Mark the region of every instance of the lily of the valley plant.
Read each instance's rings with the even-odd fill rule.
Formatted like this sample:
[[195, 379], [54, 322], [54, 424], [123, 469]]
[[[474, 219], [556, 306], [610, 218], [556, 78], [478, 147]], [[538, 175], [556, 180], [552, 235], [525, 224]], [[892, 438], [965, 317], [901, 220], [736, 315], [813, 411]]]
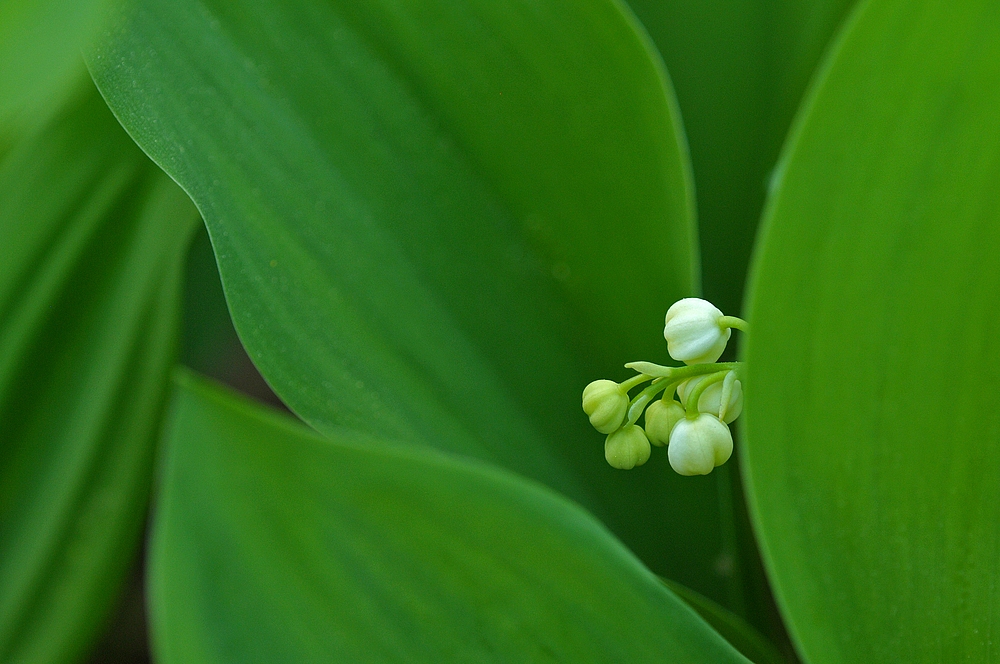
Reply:
[[1000, 660], [1000, 411], [994, 377], [1000, 356], [1000, 4], [993, 0], [322, 0], [0, 0], [0, 663], [155, 661], [160, 664], [382, 662], [759, 662], [988, 662]]
[[[665, 318], [664, 334], [671, 357], [687, 364], [685, 368], [672, 368], [645, 362], [635, 362], [625, 365], [639, 373], [620, 384], [604, 379], [591, 382], [583, 391], [583, 408], [595, 429], [606, 434], [605, 455], [607, 462], [615, 468], [626, 470], [645, 464], [651, 453], [650, 445], [667, 446], [670, 466], [680, 475], [706, 475], [729, 459], [733, 450], [733, 438], [728, 426], [743, 410], [742, 382], [738, 379], [739, 363], [718, 363], [734, 328], [747, 330], [746, 322], [736, 317], [726, 316], [709, 302], [698, 298], [684, 298], [670, 307]], [[630, 399], [629, 391], [648, 382], [649, 386]], [[645, 429], [636, 423], [645, 412]]]

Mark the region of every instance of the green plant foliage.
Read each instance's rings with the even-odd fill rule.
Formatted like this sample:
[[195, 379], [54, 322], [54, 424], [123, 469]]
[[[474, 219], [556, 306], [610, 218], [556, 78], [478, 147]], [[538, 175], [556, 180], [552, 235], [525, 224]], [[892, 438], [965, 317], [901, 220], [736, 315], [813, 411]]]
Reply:
[[699, 233], [702, 254], [704, 295], [729, 314], [739, 314], [743, 290], [743, 281], [771, 172], [806, 87], [826, 47], [854, 0], [705, 0], [701, 2], [665, 2], [661, 0], [629, 0], [662, 55], [676, 89], [690, 148], [698, 196]]
[[[0, 662], [79, 661], [94, 642], [138, 545], [184, 310], [183, 363], [241, 383], [240, 389], [273, 399], [248, 364], [239, 340], [275, 391], [303, 421], [273, 413], [181, 369], [168, 424], [149, 569], [156, 656], [166, 664], [226, 661], [755, 661], [854, 662], [992, 661], [1000, 544], [1000, 422], [990, 374], [1000, 361], [992, 335], [1000, 321], [1000, 5], [990, 0], [752, 0], [681, 2], [624, 0], [248, 0], [0, 0]], [[628, 473], [610, 468], [580, 406], [582, 387], [597, 378], [623, 380], [627, 360], [664, 361], [663, 313], [677, 298], [701, 293], [729, 314], [738, 314], [750, 248], [755, 257], [746, 300], [745, 428], [738, 461], [694, 479], [672, 473], [662, 450]], [[630, 428], [616, 465], [648, 450], [638, 428]], [[104, 99], [81, 82], [80, 45]], [[198, 206], [208, 229], [192, 244]], [[768, 594], [761, 554], [783, 615]], [[624, 404], [611, 385], [609, 410]]]
[[0, 245], [4, 250], [0, 268], [0, 641], [0, 660], [7, 662], [66, 662], [82, 656], [101, 626], [139, 541], [151, 475], [153, 446], [176, 342], [182, 253], [198, 215], [184, 194], [133, 145], [91, 85], [46, 128], [16, 144], [0, 164]]
[[[675, 87], [689, 145], [697, 193], [699, 235], [702, 259], [702, 295], [726, 312], [738, 316], [742, 305], [744, 279], [772, 171], [796, 109], [822, 53], [853, 2], [849, 0], [703, 0], [696, 2], [629, 0], [662, 55]], [[742, 487], [737, 480], [732, 487], [720, 487], [720, 497], [733, 496], [733, 515], [722, 520], [734, 524], [724, 529], [724, 546], [733, 561], [727, 605], [769, 632], [781, 631], [777, 612], [761, 610], [767, 599], [766, 583], [742, 500]]]
[[1000, 6], [987, 0], [954, 3], [872, 0], [858, 12], [804, 111], [786, 153], [755, 264], [750, 315], [754, 329], [747, 347], [746, 454], [750, 492], [766, 558], [792, 634], [808, 662], [992, 661], [998, 656], [991, 625], [999, 618], [997, 556], [1000, 539], [1000, 419], [992, 380], [1000, 355], [993, 332], [1000, 327], [1000, 266], [995, 258], [1000, 241], [1000, 85]]
[[703, 267], [702, 294], [729, 314], [739, 315], [741, 278], [733, 279], [733, 274], [744, 274], [752, 236], [763, 203], [766, 168], [758, 156], [766, 103], [763, 41], [774, 37], [764, 30], [762, 16], [765, 3], [754, 0], [704, 0], [697, 2], [665, 2], [661, 0], [629, 0], [664, 59], [676, 90], [690, 149], [697, 190], [698, 223]]
[[154, 0], [126, 8], [115, 21], [110, 40], [90, 57], [91, 68], [110, 105], [136, 140], [196, 200], [209, 228], [236, 328], [261, 372], [291, 409], [323, 433], [347, 426], [387, 439], [473, 455], [541, 480], [594, 509], [647, 563], [711, 596], [723, 594], [714, 565], [721, 549], [715, 480], [685, 481], [672, 475], [662, 458], [627, 478], [599, 463], [602, 442], [580, 415], [580, 390], [595, 376], [615, 372], [628, 358], [665, 356], [660, 330], [667, 305], [696, 288], [690, 189], [669, 84], [630, 20], [609, 0], [564, 3], [512, 2], [257, 2], [237, 7], [231, 3]]
[[151, 565], [155, 649], [163, 663], [385, 661], [746, 662], [743, 658], [662, 585], [590, 515], [548, 489], [484, 465], [417, 448], [385, 447], [366, 436], [343, 432], [326, 441], [288, 417], [276, 414], [182, 372], [169, 424], [165, 475], [155, 518]]
[[690, 606], [723, 637], [746, 657], [757, 664], [778, 664], [787, 661], [774, 646], [753, 627], [740, 617], [698, 593], [676, 582], [666, 579], [660, 580], [676, 595]]
[[187, 258], [185, 292], [184, 331], [179, 360], [183, 365], [207, 376], [222, 380], [219, 375], [232, 370], [236, 353], [242, 348], [233, 327], [221, 285], [215, 257], [206, 230], [202, 226], [193, 239]]
[[110, 5], [110, 0], [0, 0], [0, 155], [22, 131], [42, 123], [64, 104], [75, 88], [73, 84], [81, 80], [80, 49], [97, 33], [99, 26], [97, 19]]
[[[501, 393], [498, 380], [534, 393], [542, 372], [566, 352], [538, 333], [570, 334], [562, 286], [524, 240], [528, 224], [547, 224], [552, 244], [565, 244], [561, 276], [574, 275], [592, 316], [616, 321], [623, 276], [643, 277], [628, 253], [629, 236], [646, 230], [654, 247], [672, 252], [689, 265], [689, 222], [684, 184], [660, 80], [625, 21], [603, 41], [641, 69], [619, 93], [642, 92], [646, 103], [628, 115], [583, 91], [582, 81], [561, 81], [562, 69], [538, 73], [539, 80], [504, 73], [511, 66], [472, 61], [480, 87], [470, 91], [457, 80], [425, 80], [441, 67], [420, 49], [443, 40], [465, 57], [484, 59], [444, 20], [441, 36], [422, 24], [442, 16], [379, 16], [388, 8], [319, 10], [310, 3], [257, 4], [257, 13], [227, 15], [224, 4], [205, 15], [192, 3], [147, 3], [122, 24], [122, 43], [92, 59], [96, 77], [130, 132], [185, 186], [206, 214], [237, 326], [255, 359], [289, 405], [321, 431], [341, 423], [382, 430], [386, 436], [487, 456], [518, 455], [511, 463], [525, 467], [523, 441], [486, 439], [470, 397], [504, 408], [514, 397]], [[515, 27], [540, 29], [530, 17], [515, 15], [492, 17], [486, 35], [518, 56], [518, 49], [554, 51], [536, 33], [505, 42]], [[662, 132], [658, 147], [626, 142], [649, 169], [623, 165], [622, 140], [601, 137], [605, 149], [585, 145], [606, 129], [631, 134], [624, 120], [643, 121], [643, 135]], [[668, 277], [653, 287], [664, 299], [691, 288], [690, 267], [679, 270], [657, 256]], [[495, 135], [490, 129], [530, 110], [545, 111], [539, 122]], [[604, 270], [571, 256], [614, 242], [624, 246], [602, 260]], [[579, 157], [588, 146], [604, 159], [584, 171], [551, 161]], [[141, 41], [153, 45], [154, 61], [123, 60], [120, 54]], [[555, 99], [532, 100], [525, 87], [553, 83], [565, 89]], [[292, 47], [265, 40], [262, 25], [287, 27]], [[372, 37], [383, 42], [377, 50], [366, 42], [371, 22], [381, 17], [391, 22]], [[513, 350], [522, 356], [506, 377], [489, 360], [513, 358]], [[612, 179], [625, 190], [589, 211]], [[575, 109], [580, 137], [555, 129]], [[596, 189], [557, 213], [555, 197], [568, 200], [585, 187]], [[239, 54], [253, 54], [235, 80], [228, 77]], [[574, 16], [578, 31], [607, 16]], [[461, 431], [454, 410], [477, 422]], [[562, 240], [559, 226], [589, 235]], [[623, 233], [614, 222], [624, 216], [636, 221]], [[221, 93], [205, 99], [193, 98], [205, 87]], [[600, 274], [620, 262], [622, 276]], [[539, 151], [549, 156], [523, 173]], [[544, 449], [539, 449], [530, 465], [544, 464]], [[499, 19], [514, 24], [495, 35]], [[633, 177], [648, 177], [648, 194]], [[488, 169], [497, 174], [487, 180], [476, 172]], [[611, 207], [636, 192], [638, 200]], [[284, 339], [295, 328], [303, 338]], [[419, 70], [396, 73], [389, 66]]]

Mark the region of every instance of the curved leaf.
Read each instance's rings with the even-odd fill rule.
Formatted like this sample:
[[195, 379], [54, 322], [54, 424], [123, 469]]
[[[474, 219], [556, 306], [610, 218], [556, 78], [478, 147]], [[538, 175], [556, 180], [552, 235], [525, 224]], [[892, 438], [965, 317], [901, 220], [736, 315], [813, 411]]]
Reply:
[[342, 432], [330, 444], [297, 423], [184, 373], [173, 405], [164, 483], [155, 520], [151, 563], [152, 611], [156, 652], [164, 664], [213, 662], [550, 661], [595, 662], [746, 662], [743, 658], [677, 599], [592, 517], [554, 492], [504, 472], [421, 449], [384, 447], [368, 437]]
[[328, 2], [262, 0], [238, 6], [218, 0], [154, 0], [135, 4], [118, 17], [108, 43], [89, 58], [93, 73], [113, 109], [140, 145], [188, 190], [207, 220], [236, 327], [252, 358], [278, 395], [302, 418], [324, 433], [345, 425], [389, 439], [473, 455], [536, 477], [592, 506], [645, 558], [668, 572], [673, 561], [688, 558], [709, 578], [718, 547], [694, 535], [713, 531], [718, 520], [712, 484], [672, 478], [663, 455], [636, 474], [616, 474], [601, 460], [602, 437], [591, 431], [579, 409], [582, 386], [600, 376], [624, 377], [624, 360], [663, 357], [662, 316], [667, 305], [693, 288], [693, 232], [684, 158], [666, 79], [620, 8], [608, 0], [561, 3], [528, 1]]
[[18, 144], [0, 164], [0, 245], [5, 249], [0, 268], [0, 643], [0, 661], [63, 662], [79, 658], [100, 629], [139, 542], [151, 474], [153, 446], [177, 338], [181, 257], [197, 215], [185, 195], [133, 145], [91, 86], [87, 93], [62, 112], [43, 132]]
[[825, 49], [855, 0], [703, 0], [699, 2], [652, 0], [628, 0], [663, 56], [677, 92], [679, 105], [684, 118], [698, 194], [699, 237], [702, 255], [704, 296], [728, 313], [739, 314], [745, 275], [769, 179], [795, 113]]
[[989, 627], [1000, 612], [996, 583], [1000, 528], [1000, 411], [991, 378], [1000, 356], [992, 335], [1000, 323], [1000, 270], [995, 256], [1000, 243], [1000, 6], [984, 0], [956, 4], [873, 0], [858, 14], [804, 114], [787, 155], [756, 262], [751, 313], [753, 330], [747, 346], [746, 459], [753, 505], [772, 575], [793, 635], [807, 661], [990, 661], [998, 652]]
[[698, 593], [678, 583], [668, 579], [661, 579], [665, 586], [697, 612], [701, 617], [732, 645], [755, 664], [780, 664], [787, 661], [773, 645], [745, 620]]

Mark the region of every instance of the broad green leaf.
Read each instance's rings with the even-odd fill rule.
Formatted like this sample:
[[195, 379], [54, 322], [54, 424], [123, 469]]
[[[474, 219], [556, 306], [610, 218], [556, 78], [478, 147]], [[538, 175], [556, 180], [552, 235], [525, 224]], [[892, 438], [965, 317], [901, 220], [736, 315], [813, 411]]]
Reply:
[[270, 411], [183, 372], [170, 417], [164, 480], [155, 515], [150, 568], [154, 648], [163, 664], [215, 662], [435, 662], [468, 661], [527, 662], [747, 662], [588, 514], [553, 491], [504, 471], [420, 448], [383, 446], [367, 436], [341, 432], [326, 441], [292, 419]]
[[[219, 0], [151, 0], [133, 4], [117, 18], [107, 43], [90, 57], [91, 70], [114, 111], [139, 144], [188, 191], [206, 218], [237, 331], [262, 374], [290, 408], [322, 433], [348, 426], [383, 438], [472, 455], [538, 478], [591, 506], [657, 570], [682, 579], [716, 580], [718, 514], [714, 484], [673, 477], [662, 454], [637, 473], [614, 472], [602, 459], [602, 436], [595, 434], [580, 411], [580, 393], [591, 379], [626, 377], [622, 363], [640, 357], [667, 359], [661, 333], [665, 307], [693, 289], [695, 267], [689, 186], [668, 81], [624, 13], [610, 0], [563, 3], [532, 0], [455, 2], [259, 0], [238, 6]], [[695, 570], [677, 575], [679, 560], [691, 560]]]
[[235, 331], [228, 309], [211, 243], [205, 229], [202, 225], [191, 244], [187, 258], [184, 291], [183, 331], [179, 362], [189, 369], [233, 387], [243, 394], [267, 404], [282, 407], [281, 403], [253, 365]]
[[807, 662], [938, 661], [992, 661], [998, 654], [991, 626], [1000, 616], [997, 558], [1000, 544], [1000, 414], [992, 382], [1000, 351], [994, 339], [1000, 308], [1000, 198], [1000, 6], [987, 0], [953, 3], [872, 0], [860, 10], [809, 103], [787, 152], [755, 264], [750, 315], [753, 328], [745, 355], [748, 363], [745, 461], [757, 523], [776, 589], [794, 638]]
[[186, 196], [135, 147], [115, 121], [91, 85], [42, 132], [16, 145], [0, 166], [0, 367], [0, 661], [37, 663], [72, 661], [82, 655], [100, 628], [139, 542], [151, 475], [153, 447], [176, 343], [182, 252], [197, 216]]

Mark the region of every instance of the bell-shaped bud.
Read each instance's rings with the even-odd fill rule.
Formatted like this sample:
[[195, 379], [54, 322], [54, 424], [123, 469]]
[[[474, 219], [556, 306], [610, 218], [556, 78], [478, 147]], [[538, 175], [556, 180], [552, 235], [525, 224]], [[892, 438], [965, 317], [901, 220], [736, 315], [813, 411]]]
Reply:
[[608, 463], [614, 468], [628, 470], [644, 464], [649, 458], [651, 450], [649, 442], [642, 428], [636, 425], [632, 424], [623, 427], [608, 436], [605, 445], [605, 456]]
[[671, 434], [668, 449], [668, 459], [672, 468], [681, 475], [707, 475], [716, 467], [723, 464], [730, 458], [733, 448], [733, 440], [728, 427], [715, 416], [702, 412], [695, 419], [686, 418], [676, 424]]
[[[698, 412], [709, 413], [719, 417], [727, 424], [732, 422], [741, 414], [744, 399], [741, 382], [731, 373], [726, 380], [730, 383], [729, 394], [724, 412], [722, 408], [722, 397], [726, 391], [724, 382], [716, 382], [706, 387], [702, 392], [698, 402]], [[688, 397], [698, 385], [706, 376], [697, 376], [681, 383], [677, 389], [677, 393], [685, 407], [689, 407]]]
[[[720, 420], [727, 424], [732, 422], [741, 414], [743, 406], [743, 397], [742, 384], [736, 377], [736, 372], [730, 371], [726, 376], [723, 382], [719, 395], [718, 416]], [[709, 406], [715, 405], [710, 403]]]
[[667, 445], [671, 431], [676, 423], [685, 418], [685, 409], [677, 402], [671, 399], [666, 401], [662, 400], [656, 400], [645, 410], [645, 433], [650, 443], [658, 447]]
[[602, 379], [593, 382], [586, 386], [583, 392], [582, 403], [584, 411], [588, 416], [595, 429], [601, 433], [609, 434], [617, 430], [622, 424], [625, 418], [629, 402], [628, 394], [619, 384], [609, 380]]
[[668, 310], [665, 317], [664, 335], [670, 356], [689, 365], [715, 362], [722, 354], [731, 335], [731, 330], [722, 324], [723, 313], [708, 301], [698, 298], [684, 298], [673, 304]]
[[700, 375], [681, 382], [677, 387], [677, 394], [682, 404], [687, 408], [688, 402], [688, 396], [693, 390], [705, 377], [704, 375]]

